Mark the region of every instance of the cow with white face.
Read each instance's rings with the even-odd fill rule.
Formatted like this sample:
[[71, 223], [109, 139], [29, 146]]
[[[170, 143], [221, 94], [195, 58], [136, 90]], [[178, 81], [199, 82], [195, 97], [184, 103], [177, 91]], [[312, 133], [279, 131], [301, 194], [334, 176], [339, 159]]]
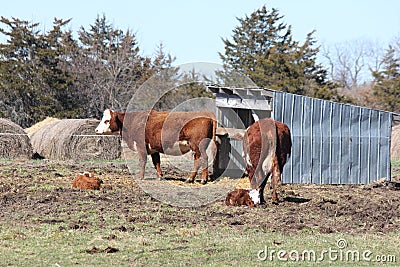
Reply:
[[140, 168], [139, 179], [143, 179], [147, 159], [147, 155], [151, 155], [153, 163], [156, 169], [159, 179], [163, 176], [160, 165], [160, 153], [172, 155], [182, 155], [192, 150], [194, 157], [194, 168], [186, 182], [193, 182], [198, 170], [202, 167], [202, 184], [207, 183], [208, 177], [208, 156], [206, 150], [211, 141], [213, 145], [213, 154], [215, 154], [215, 143], [217, 122], [214, 113], [208, 111], [186, 112], [160, 112], [155, 110], [123, 113], [108, 109], [104, 111], [102, 119], [95, 131], [98, 134], [110, 134], [118, 131], [131, 150], [136, 150], [138, 154]]
[[107, 109], [103, 112], [103, 116], [101, 120], [101, 121], [95, 130], [96, 134], [110, 134], [114, 132], [119, 131], [121, 135], [122, 131], [122, 127], [125, 113], [115, 112], [111, 109]]

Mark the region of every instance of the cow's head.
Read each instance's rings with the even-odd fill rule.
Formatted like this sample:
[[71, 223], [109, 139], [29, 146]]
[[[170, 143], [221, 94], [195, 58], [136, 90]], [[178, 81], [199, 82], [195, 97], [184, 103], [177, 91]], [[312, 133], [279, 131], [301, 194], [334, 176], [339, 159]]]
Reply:
[[103, 114], [101, 121], [95, 130], [96, 134], [108, 134], [119, 131], [121, 130], [121, 126], [122, 122], [119, 122], [119, 117], [118, 119], [117, 113], [110, 109], [106, 109]]

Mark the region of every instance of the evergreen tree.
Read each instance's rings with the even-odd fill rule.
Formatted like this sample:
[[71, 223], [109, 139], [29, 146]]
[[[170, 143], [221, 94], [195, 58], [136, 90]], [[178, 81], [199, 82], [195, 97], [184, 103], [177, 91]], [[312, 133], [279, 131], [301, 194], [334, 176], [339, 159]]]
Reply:
[[[141, 88], [145, 91], [143, 95], [152, 102], [145, 108], [150, 109], [163, 110], [165, 111], [173, 109], [179, 102], [175, 89], [179, 84], [181, 77], [179, 73], [179, 68], [173, 66], [173, 62], [175, 61], [175, 57], [165, 52], [164, 44], [160, 43], [157, 48], [154, 58], [151, 65], [151, 77], [146, 81], [145, 88]], [[143, 102], [147, 102], [144, 99]]]
[[383, 60], [384, 66], [382, 71], [374, 71], [373, 76], [375, 80], [375, 84], [373, 87], [373, 93], [377, 100], [377, 106], [385, 110], [393, 112], [400, 112], [400, 58], [396, 56], [396, 52], [394, 48], [390, 46]]
[[108, 22], [104, 14], [101, 18], [99, 15], [88, 31], [82, 26], [79, 32], [79, 39], [81, 48], [74, 57], [71, 71], [79, 82], [78, 86], [87, 100], [84, 116], [95, 117], [99, 117], [105, 108], [113, 108], [117, 110], [125, 110], [130, 100], [138, 86], [148, 78], [150, 70], [150, 59], [140, 55], [137, 41], [135, 35], [129, 29], [125, 33], [121, 30], [116, 28]]
[[[306, 40], [303, 44], [293, 40], [291, 27], [282, 22], [283, 16], [279, 15], [278, 10], [274, 9], [270, 11], [264, 6], [261, 9], [257, 10], [250, 15], [243, 18], [238, 18], [240, 25], [233, 30], [232, 40], [227, 39], [223, 39], [225, 46], [225, 53], [220, 55], [224, 65], [224, 71], [219, 73], [220, 78], [225, 82], [231, 78], [232, 70], [244, 74], [260, 87], [268, 88], [293, 93], [328, 99], [334, 99], [336, 96], [334, 85], [327, 81], [327, 73], [320, 64], [316, 64], [316, 57], [319, 50], [315, 45], [316, 42], [313, 36], [314, 31], [308, 34]], [[228, 83], [234, 85], [237, 79]]]
[[37, 30], [38, 24], [13, 18], [12, 20], [1, 17], [0, 22], [10, 29], [0, 29], [0, 33], [7, 37], [7, 42], [0, 45], [0, 102], [1, 116], [9, 118], [23, 126], [27, 126], [51, 114], [57, 114], [62, 113], [66, 106], [73, 109], [70, 92], [67, 90], [71, 80], [67, 73], [60, 68], [60, 63], [62, 60], [59, 47], [59, 41], [62, 39], [63, 33], [60, 29], [70, 21], [66, 21], [55, 19], [53, 25], [53, 29], [47, 33], [42, 33]]

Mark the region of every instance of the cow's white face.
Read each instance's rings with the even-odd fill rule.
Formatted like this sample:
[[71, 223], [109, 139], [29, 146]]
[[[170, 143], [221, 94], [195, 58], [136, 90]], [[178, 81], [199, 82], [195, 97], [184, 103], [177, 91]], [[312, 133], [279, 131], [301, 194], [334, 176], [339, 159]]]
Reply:
[[112, 116], [112, 110], [108, 109], [106, 109], [103, 114], [102, 120], [101, 121], [95, 130], [96, 134], [112, 133], [110, 132], [112, 132], [110, 128], [110, 123]]
[[255, 189], [253, 189], [249, 191], [249, 195], [253, 202], [253, 203], [257, 205], [260, 204], [260, 194], [259, 190]]

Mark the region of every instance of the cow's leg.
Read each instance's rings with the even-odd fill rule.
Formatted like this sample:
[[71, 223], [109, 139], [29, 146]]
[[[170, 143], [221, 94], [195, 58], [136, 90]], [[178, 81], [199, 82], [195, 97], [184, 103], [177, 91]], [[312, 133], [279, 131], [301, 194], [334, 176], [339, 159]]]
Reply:
[[264, 194], [264, 190], [268, 180], [269, 174], [268, 174], [265, 176], [264, 172], [263, 172], [261, 167], [258, 167], [255, 173], [256, 181], [258, 188], [260, 196], [260, 204], [264, 204], [265, 202]]
[[281, 172], [280, 171], [278, 165], [277, 159], [275, 159], [272, 167], [271, 178], [272, 196], [272, 203], [274, 204], [278, 204], [277, 189], [280, 183]]
[[139, 163], [140, 171], [138, 177], [139, 180], [142, 180], [144, 177], [146, 162], [146, 160], [139, 159]]
[[147, 152], [145, 148], [139, 148], [139, 147], [137, 148], [139, 159], [139, 163], [140, 171], [138, 177], [140, 180], [144, 178], [145, 171], [145, 167], [147, 162]]
[[151, 153], [152, 161], [157, 172], [158, 178], [161, 179], [163, 175], [161, 170], [160, 163], [160, 153], [157, 152], [152, 154]]
[[208, 156], [206, 151], [209, 144], [209, 139], [204, 139], [206, 140], [201, 141], [199, 149], [201, 154], [200, 159], [200, 161], [202, 169], [202, 178], [201, 182], [202, 184], [206, 184], [208, 180]]
[[201, 164], [200, 159], [201, 154], [199, 150], [197, 149], [198, 150], [194, 152], [194, 168], [189, 177], [186, 181], [188, 183], [193, 183], [199, 169]]

